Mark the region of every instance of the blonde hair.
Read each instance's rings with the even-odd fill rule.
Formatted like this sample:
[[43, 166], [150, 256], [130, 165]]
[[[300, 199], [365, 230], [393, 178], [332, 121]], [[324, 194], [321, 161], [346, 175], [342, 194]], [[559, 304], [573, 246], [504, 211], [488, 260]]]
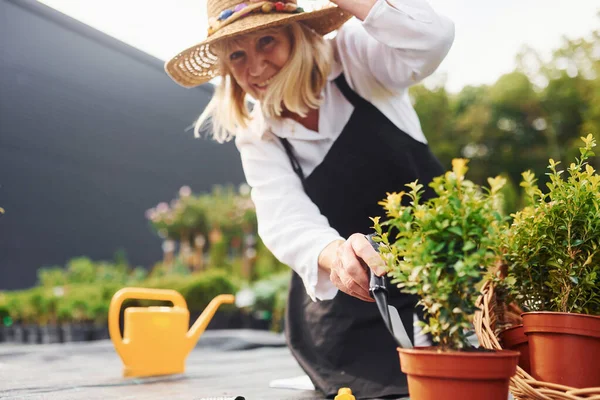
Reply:
[[[310, 109], [317, 109], [322, 103], [321, 92], [326, 83], [330, 72], [333, 54], [331, 46], [324, 38], [301, 23], [293, 22], [286, 25], [251, 33], [248, 35], [259, 35], [286, 30], [291, 40], [291, 53], [288, 61], [271, 82], [263, 99], [259, 104], [264, 114], [269, 117], [280, 117], [284, 108], [305, 118]], [[222, 143], [230, 140], [234, 137], [237, 130], [246, 128], [251, 118], [246, 99], [246, 93], [232, 76], [227, 67], [223, 56], [234, 43], [245, 37], [222, 40], [213, 47], [220, 60], [221, 82], [216, 86], [214, 94], [209, 103], [196, 122], [194, 132], [195, 136], [199, 138], [200, 132], [211, 121], [213, 138]]]

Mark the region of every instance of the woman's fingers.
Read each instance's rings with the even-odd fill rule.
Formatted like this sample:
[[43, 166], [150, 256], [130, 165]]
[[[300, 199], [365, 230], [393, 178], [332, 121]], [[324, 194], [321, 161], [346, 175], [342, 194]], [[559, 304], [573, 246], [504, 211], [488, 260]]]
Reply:
[[353, 251], [358, 259], [363, 260], [366, 265], [378, 276], [382, 276], [387, 272], [385, 263], [378, 252], [372, 246], [364, 235], [360, 234], [353, 234], [347, 241], [351, 246]]
[[368, 291], [365, 293], [364, 289], [360, 288], [352, 279], [352, 278], [347, 275], [343, 269], [332, 269], [330, 275], [330, 279], [335, 285], [339, 290], [349, 295], [360, 299], [364, 301], [370, 302], [375, 301], [369, 297]]
[[350, 295], [365, 301], [373, 301], [369, 294], [369, 282], [367, 272], [354, 252], [351, 245], [347, 241], [337, 248], [336, 253], [335, 260], [332, 265], [330, 275], [330, 279], [336, 286], [340, 290]]
[[368, 296], [369, 282], [368, 275], [360, 260], [355, 253], [349, 239], [338, 249], [339, 257], [342, 262], [343, 268], [346, 274], [353, 280], [354, 284], [361, 288]]
[[337, 247], [334, 260], [330, 270], [330, 279], [338, 289], [350, 295], [369, 302], [375, 301], [369, 296], [369, 275], [366, 268], [370, 268], [375, 274], [379, 276], [383, 275], [387, 272], [384, 260], [369, 242], [365, 236], [360, 234], [354, 234], [343, 243]]

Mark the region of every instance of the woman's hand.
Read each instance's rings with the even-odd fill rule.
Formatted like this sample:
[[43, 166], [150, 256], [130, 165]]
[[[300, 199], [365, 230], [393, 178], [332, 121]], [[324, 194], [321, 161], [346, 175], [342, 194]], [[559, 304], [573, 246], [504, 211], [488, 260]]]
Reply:
[[319, 257], [319, 267], [330, 273], [330, 279], [338, 289], [347, 294], [365, 301], [371, 302], [374, 301], [369, 294], [369, 276], [366, 269], [368, 266], [376, 275], [380, 276], [386, 273], [385, 264], [377, 251], [373, 248], [364, 235], [360, 234], [354, 234], [345, 241], [336, 241], [331, 243], [324, 249]]

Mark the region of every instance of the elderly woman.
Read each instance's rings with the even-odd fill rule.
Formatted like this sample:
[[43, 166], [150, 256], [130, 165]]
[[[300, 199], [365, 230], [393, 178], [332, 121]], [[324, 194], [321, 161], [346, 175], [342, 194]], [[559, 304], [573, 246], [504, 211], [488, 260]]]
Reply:
[[[435, 12], [425, 0], [334, 0], [332, 4], [315, 11], [305, 11], [293, 1], [207, 0], [209, 22], [208, 39], [182, 52], [166, 63], [166, 72], [181, 86], [194, 87], [221, 76], [213, 97], [196, 124], [196, 134], [210, 121], [214, 138], [220, 142], [235, 139], [256, 208], [260, 237], [277, 258], [293, 269], [286, 316], [286, 335], [291, 351], [315, 386], [330, 397], [341, 387], [350, 387], [358, 398], [398, 397], [408, 394], [406, 377], [401, 373], [395, 345], [369, 295], [367, 266], [378, 275], [385, 274], [384, 263], [364, 236], [373, 227], [370, 218], [383, 214], [378, 202], [416, 179], [425, 185], [444, 170], [431, 153], [408, 95], [408, 88], [433, 73], [449, 51], [454, 37], [453, 22]], [[417, 299], [394, 290], [390, 301], [398, 310], [405, 326], [412, 327]], [[322, 36], [338, 29], [333, 39]], [[256, 100], [251, 110], [248, 96]]]

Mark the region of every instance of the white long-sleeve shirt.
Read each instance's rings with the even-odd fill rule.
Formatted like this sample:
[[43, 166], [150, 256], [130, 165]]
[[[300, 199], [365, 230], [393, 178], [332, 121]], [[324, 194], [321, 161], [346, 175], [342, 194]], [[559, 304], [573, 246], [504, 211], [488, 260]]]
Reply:
[[[350, 118], [354, 108], [341, 93], [333, 81], [343, 72], [352, 89], [376, 107], [399, 128], [419, 141], [427, 143], [408, 95], [408, 88], [433, 73], [447, 54], [454, 39], [454, 25], [449, 19], [436, 13], [425, 0], [378, 0], [363, 23], [353, 18], [340, 29], [333, 41], [337, 59], [323, 91], [324, 100], [319, 111], [318, 133], [290, 119], [271, 119], [264, 116], [259, 107], [255, 107], [248, 128], [236, 134], [236, 145], [239, 150], [246, 179], [252, 189], [251, 194], [256, 208], [259, 234], [267, 247], [282, 262], [294, 269], [302, 278], [307, 292], [313, 301], [332, 299], [337, 293], [337, 289], [329, 279], [329, 274], [317, 267], [319, 254], [331, 242], [342, 238], [305, 193], [300, 180], [293, 171], [283, 147], [276, 136], [287, 138], [293, 147], [305, 175], [309, 175], [322, 161]], [[331, 196], [340, 196], [340, 202], [352, 200], [343, 198], [343, 194], [331, 193]]]

